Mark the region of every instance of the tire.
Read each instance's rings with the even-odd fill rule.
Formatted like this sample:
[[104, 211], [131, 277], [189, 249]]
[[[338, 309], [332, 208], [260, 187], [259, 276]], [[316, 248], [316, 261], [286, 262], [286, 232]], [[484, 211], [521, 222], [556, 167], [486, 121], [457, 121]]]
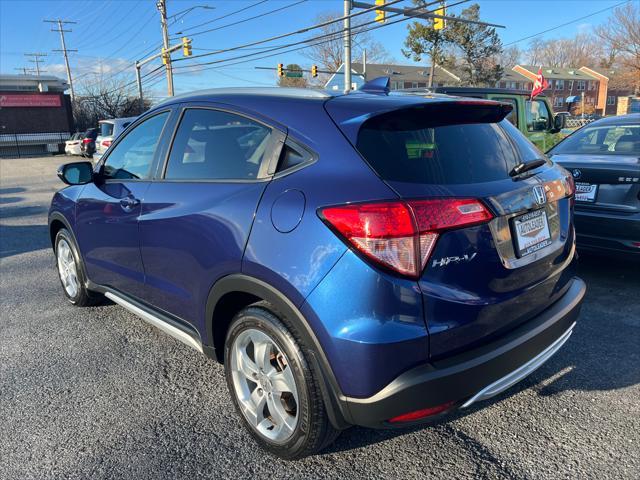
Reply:
[[81, 307], [95, 305], [101, 301], [102, 296], [94, 292], [90, 292], [86, 287], [87, 279], [82, 261], [79, 255], [75, 241], [67, 229], [63, 228], [58, 231], [55, 240], [55, 249], [56, 265], [59, 277], [65, 297], [74, 305]]
[[285, 459], [298, 459], [318, 452], [334, 441], [340, 433], [330, 423], [322, 397], [320, 386], [304, 355], [299, 338], [292, 326], [287, 327], [274, 313], [267, 303], [261, 302], [245, 308], [235, 316], [228, 330], [225, 343], [224, 360], [226, 381], [235, 407], [246, 428], [261, 447], [275, 456]]

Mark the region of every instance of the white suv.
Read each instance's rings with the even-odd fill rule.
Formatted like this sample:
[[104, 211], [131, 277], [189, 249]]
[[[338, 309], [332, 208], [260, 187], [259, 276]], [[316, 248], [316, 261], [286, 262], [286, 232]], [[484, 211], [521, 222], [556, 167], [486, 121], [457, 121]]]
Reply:
[[128, 125], [134, 121], [137, 117], [127, 117], [123, 118], [109, 119], [99, 121], [99, 134], [96, 140], [96, 153], [94, 157], [98, 157], [102, 155], [116, 138], [125, 130]]

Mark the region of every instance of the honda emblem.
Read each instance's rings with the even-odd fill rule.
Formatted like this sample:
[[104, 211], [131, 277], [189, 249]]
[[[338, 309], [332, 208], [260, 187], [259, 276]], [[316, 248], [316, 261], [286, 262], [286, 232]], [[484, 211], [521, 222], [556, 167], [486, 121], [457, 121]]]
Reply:
[[536, 186], [533, 188], [533, 192], [535, 200], [538, 205], [542, 205], [546, 203], [547, 199], [545, 189], [541, 186]]

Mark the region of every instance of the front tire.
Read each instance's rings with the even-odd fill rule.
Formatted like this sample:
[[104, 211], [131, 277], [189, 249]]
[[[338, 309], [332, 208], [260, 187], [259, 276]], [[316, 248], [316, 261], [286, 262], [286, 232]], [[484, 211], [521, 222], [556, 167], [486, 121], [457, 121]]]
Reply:
[[339, 433], [329, 421], [322, 397], [320, 387], [305, 358], [295, 334], [268, 307], [264, 302], [246, 308], [237, 314], [229, 328], [225, 344], [225, 374], [233, 402], [247, 429], [262, 448], [279, 457], [286, 459], [296, 459], [318, 452], [336, 439]]
[[71, 303], [77, 306], [91, 306], [100, 302], [100, 295], [90, 292], [86, 287], [86, 277], [84, 273], [84, 269], [74, 241], [68, 230], [63, 228], [58, 231], [55, 240], [55, 244], [56, 264], [64, 295]]

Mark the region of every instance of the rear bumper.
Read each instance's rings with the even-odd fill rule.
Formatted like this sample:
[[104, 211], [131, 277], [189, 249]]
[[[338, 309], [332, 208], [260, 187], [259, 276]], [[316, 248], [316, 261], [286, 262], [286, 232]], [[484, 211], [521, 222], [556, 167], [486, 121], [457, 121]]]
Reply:
[[640, 242], [640, 214], [618, 214], [605, 212], [581, 210], [576, 208], [574, 217], [576, 232], [576, 241], [579, 249], [612, 253], [629, 253], [633, 255], [640, 255], [640, 247], [634, 246], [634, 242]]
[[463, 408], [499, 393], [530, 374], [552, 356], [568, 339], [578, 316], [586, 288], [585, 283], [578, 278], [574, 278], [570, 286], [562, 298], [538, 316], [497, 341], [446, 359], [416, 367], [399, 376], [374, 396], [367, 398], [345, 398], [347, 421], [357, 425], [378, 428], [385, 428], [423, 423], [434, 418], [430, 417], [410, 423], [388, 423], [389, 419], [414, 411], [451, 404], [447, 411], [457, 408]]

